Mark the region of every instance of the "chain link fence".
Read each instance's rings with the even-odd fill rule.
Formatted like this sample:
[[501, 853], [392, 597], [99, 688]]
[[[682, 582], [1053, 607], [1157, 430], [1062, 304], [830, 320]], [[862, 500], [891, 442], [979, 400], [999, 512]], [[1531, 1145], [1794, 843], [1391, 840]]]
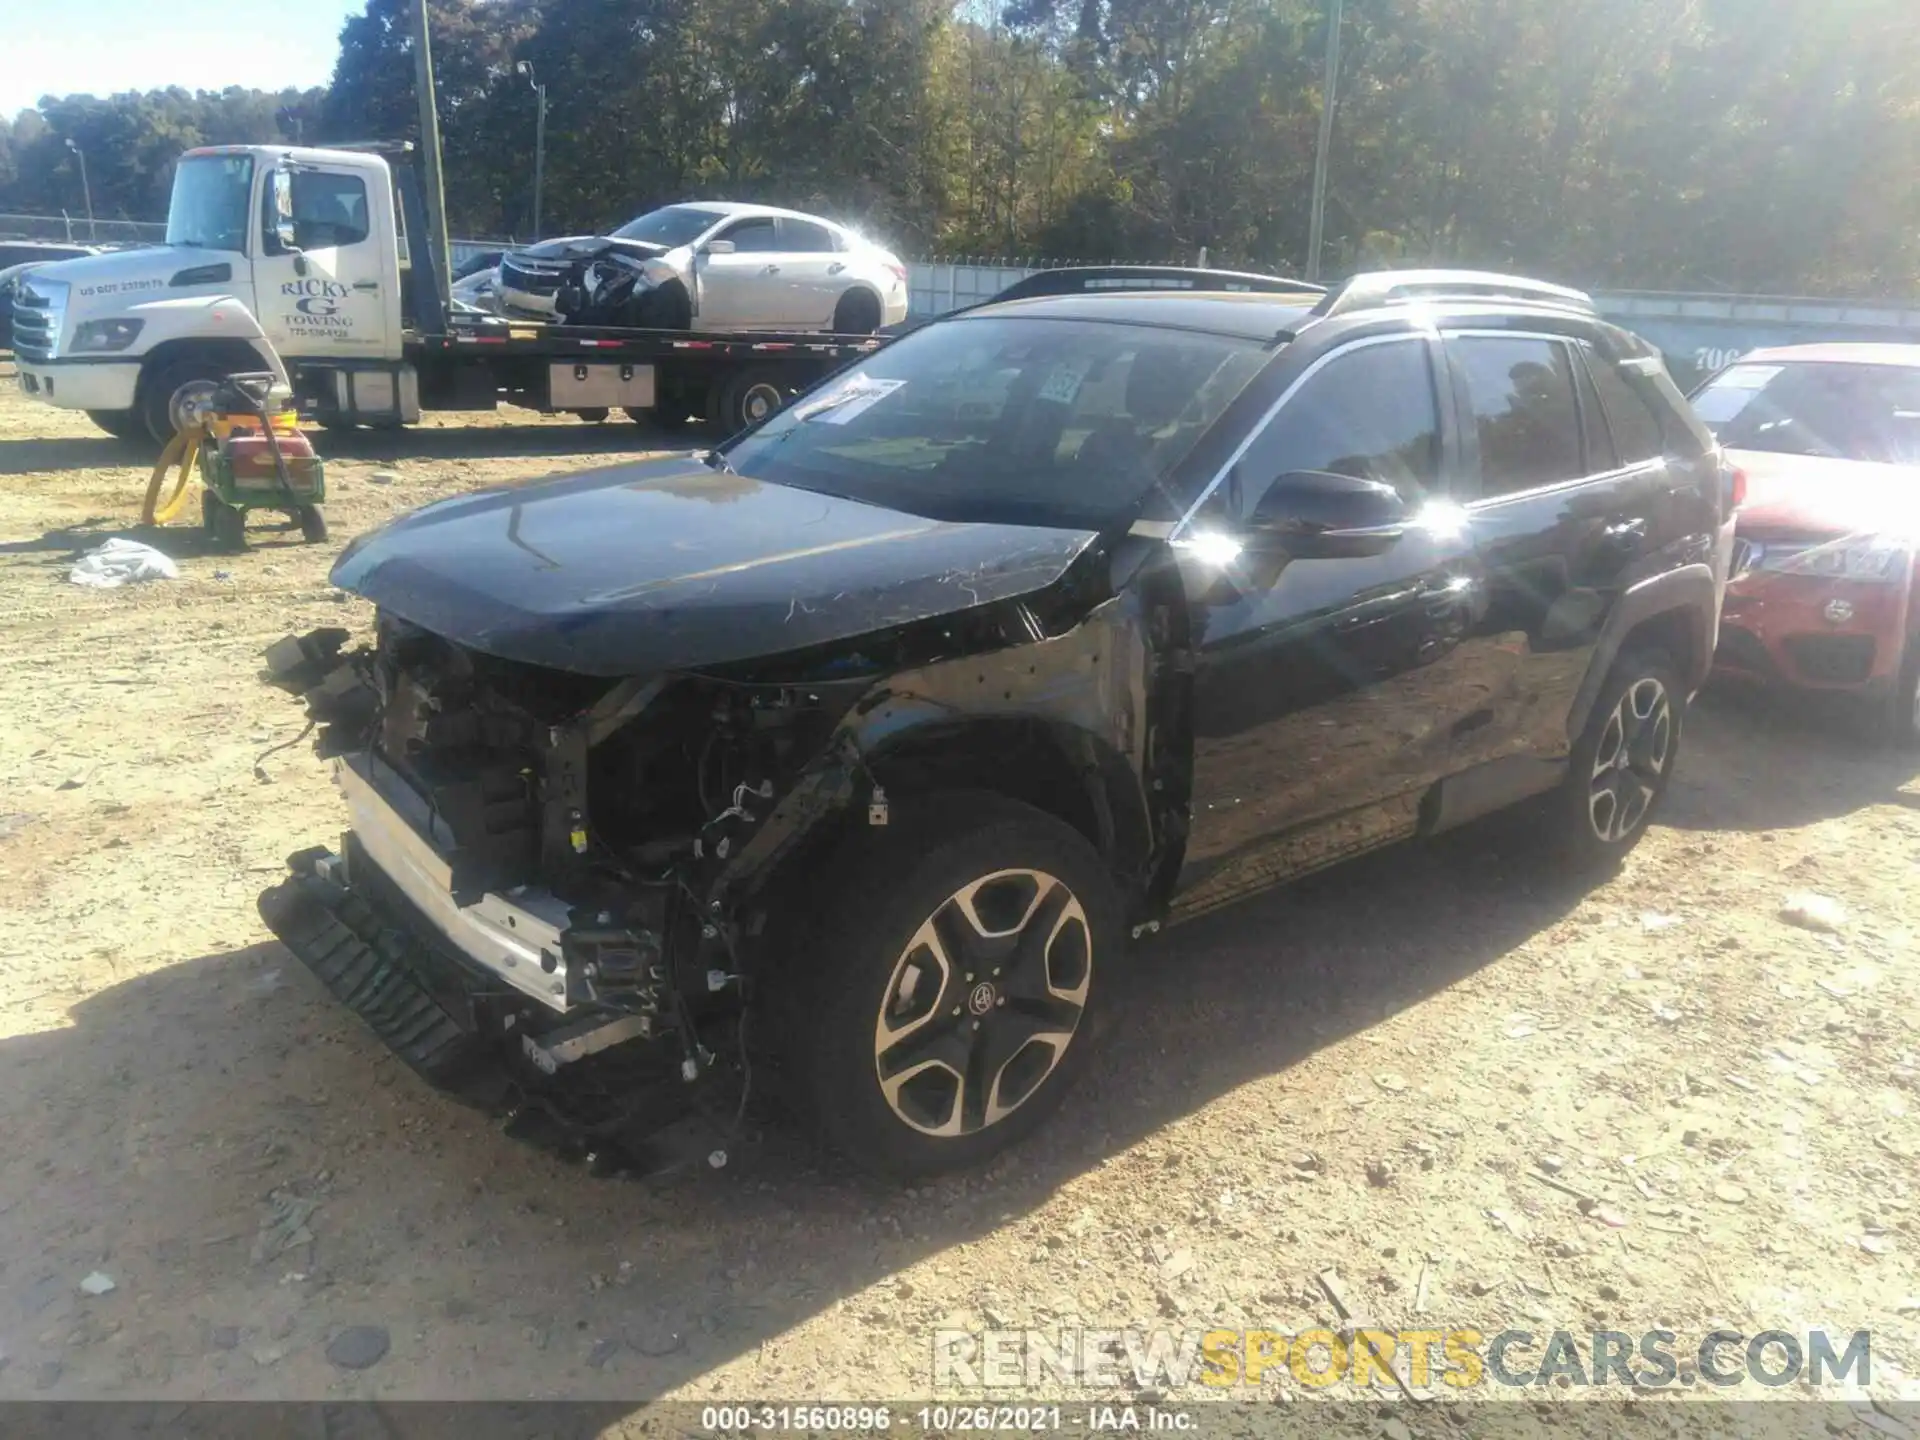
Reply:
[[63, 212], [55, 215], [0, 213], [0, 239], [52, 241], [79, 244], [157, 244], [165, 239], [165, 222], [145, 222], [115, 219], [95, 219]]

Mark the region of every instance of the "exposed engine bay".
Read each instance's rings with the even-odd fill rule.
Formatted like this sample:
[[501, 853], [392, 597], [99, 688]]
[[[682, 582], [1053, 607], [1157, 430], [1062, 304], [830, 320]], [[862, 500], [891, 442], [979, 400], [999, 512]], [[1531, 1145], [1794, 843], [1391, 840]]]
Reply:
[[543, 247], [513, 255], [503, 265], [504, 298], [510, 311], [531, 304], [530, 315], [571, 325], [646, 328], [662, 323], [658, 296], [654, 292], [660, 276], [648, 266], [661, 252], [660, 247], [617, 239], [578, 241], [552, 247], [555, 253], [540, 253]]
[[[981, 710], [1029, 718], [1047, 709], [1125, 753], [1149, 739], [1134, 711], [1147, 690], [1136, 667], [1138, 624], [1115, 600], [1087, 612], [1106, 585], [1105, 564], [1086, 564], [1047, 592], [899, 627], [865, 642], [733, 667], [612, 680], [508, 660], [457, 644], [382, 611], [373, 645], [349, 649], [345, 629], [285, 638], [268, 650], [263, 678], [304, 700], [318, 755], [333, 761], [352, 825], [341, 845], [291, 856], [292, 877], [260, 898], [273, 930], [423, 1076], [511, 1118], [518, 1129], [616, 1168], [651, 1168], [698, 1153], [720, 1164], [740, 1129], [756, 1064], [776, 1037], [757, 988], [790, 940], [778, 917], [805, 902], [806, 875], [852, 827], [888, 824], [890, 788], [938, 785], [944, 755], [938, 728]], [[1142, 834], [1175, 832], [1100, 802], [1103, 824]], [[1007, 731], [1005, 765], [1018, 766], [1031, 733]], [[1092, 745], [1083, 759], [1090, 794], [1104, 794]], [[917, 748], [889, 742], [923, 734]]]

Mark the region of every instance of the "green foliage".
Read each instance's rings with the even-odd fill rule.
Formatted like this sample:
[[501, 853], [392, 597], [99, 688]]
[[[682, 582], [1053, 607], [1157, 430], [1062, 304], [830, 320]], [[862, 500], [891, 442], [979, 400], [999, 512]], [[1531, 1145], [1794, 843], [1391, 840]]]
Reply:
[[[549, 88], [544, 223], [553, 234], [599, 230], [658, 204], [689, 198], [763, 199], [833, 213], [906, 251], [1188, 260], [1204, 245], [1215, 262], [1292, 271], [1303, 266], [1326, 33], [1326, 0], [430, 0], [451, 229], [458, 234], [529, 234], [535, 99], [520, 60]], [[1910, 292], [1920, 280], [1920, 26], [1902, 0], [1347, 0], [1327, 224], [1329, 272], [1383, 262], [1509, 265], [1588, 285], [1822, 292]], [[80, 208], [70, 137], [86, 150], [98, 214], [158, 218], [178, 150], [220, 140], [408, 138], [417, 130], [405, 0], [371, 0], [345, 24], [334, 80], [325, 93], [187, 92], [51, 99], [0, 128], [0, 211]]]

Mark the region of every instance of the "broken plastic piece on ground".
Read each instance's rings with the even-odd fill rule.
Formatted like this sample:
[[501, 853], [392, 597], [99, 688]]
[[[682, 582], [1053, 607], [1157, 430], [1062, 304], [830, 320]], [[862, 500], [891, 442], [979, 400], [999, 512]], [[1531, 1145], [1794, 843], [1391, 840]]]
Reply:
[[176, 579], [180, 573], [173, 559], [149, 545], [115, 536], [88, 552], [75, 562], [69, 574], [69, 582], [94, 588], [111, 588], [154, 579]]

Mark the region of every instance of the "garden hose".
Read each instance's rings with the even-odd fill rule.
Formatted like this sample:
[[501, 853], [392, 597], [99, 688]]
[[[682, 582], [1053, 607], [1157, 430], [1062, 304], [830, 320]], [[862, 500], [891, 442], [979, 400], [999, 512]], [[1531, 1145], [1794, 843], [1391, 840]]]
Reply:
[[[184, 507], [198, 457], [207, 433], [203, 425], [192, 425], [175, 433], [161, 454], [151, 474], [142, 511], [142, 523], [149, 526], [166, 524], [176, 517]], [[162, 499], [169, 470], [177, 465], [177, 477], [169, 494]]]

